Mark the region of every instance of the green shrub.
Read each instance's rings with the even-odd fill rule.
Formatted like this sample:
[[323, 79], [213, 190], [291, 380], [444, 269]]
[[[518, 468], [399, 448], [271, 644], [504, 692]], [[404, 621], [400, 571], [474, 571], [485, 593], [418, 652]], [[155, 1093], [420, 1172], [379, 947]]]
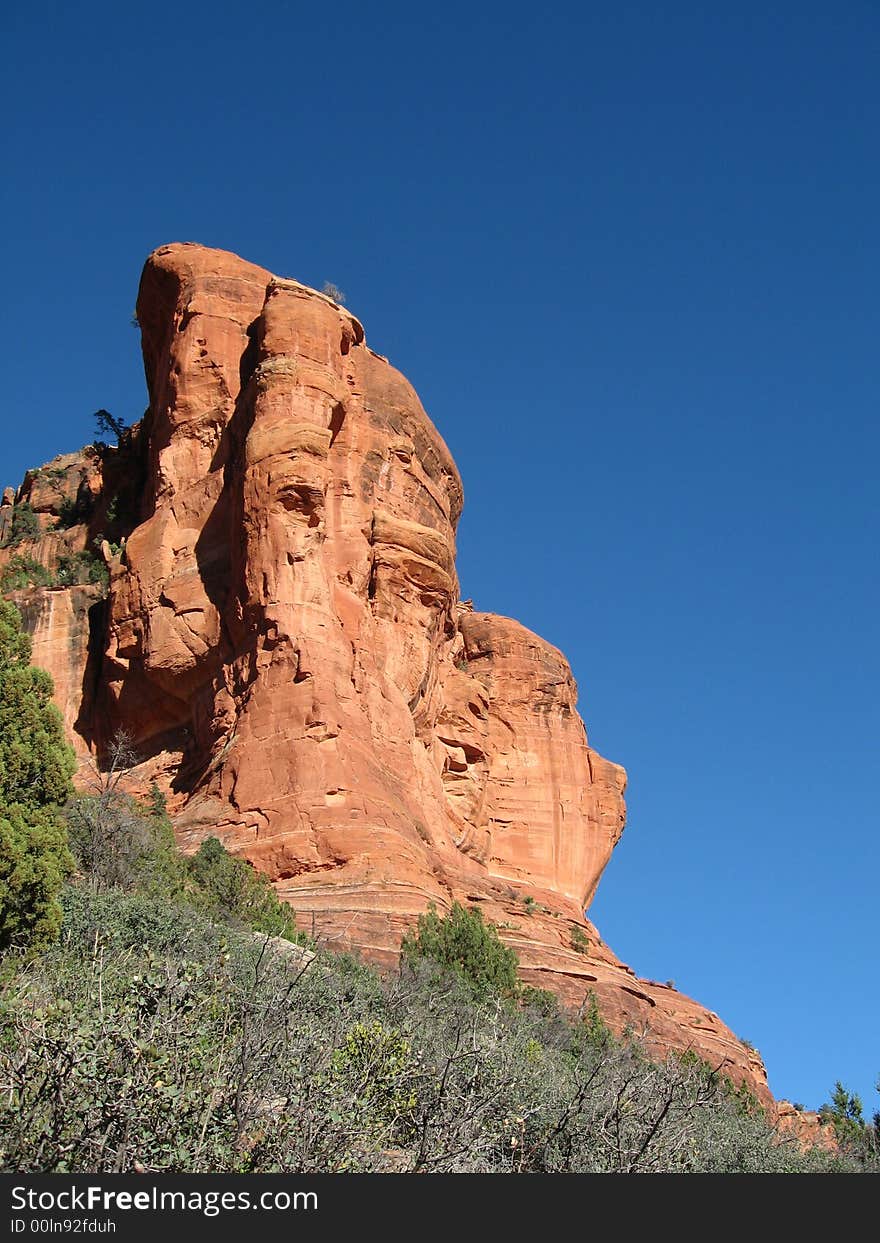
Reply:
[[29, 636], [22, 631], [20, 615], [11, 603], [0, 600], [0, 809], [14, 805], [37, 809], [60, 806], [66, 799], [75, 765], [74, 753], [65, 741], [61, 715], [51, 701], [53, 686], [50, 674], [29, 664], [31, 647]]
[[28, 809], [13, 805], [0, 810], [0, 950], [13, 946], [28, 946], [37, 950], [57, 938], [61, 925], [61, 911], [57, 899], [70, 868], [70, 859], [63, 825], [54, 809]]
[[80, 523], [84, 516], [81, 511], [81, 507], [77, 498], [72, 498], [64, 496], [61, 501], [58, 508], [57, 529], [68, 529]]
[[106, 587], [109, 583], [109, 572], [103, 560], [89, 549], [70, 554], [64, 554], [59, 557], [55, 577], [56, 585], [67, 586], [87, 584], [100, 584]]
[[531, 1007], [538, 1013], [545, 1017], [551, 1017], [561, 1013], [558, 997], [551, 991], [530, 986], [524, 986], [520, 994], [520, 1004], [526, 1008]]
[[188, 860], [188, 898], [196, 908], [217, 921], [243, 925], [260, 932], [294, 941], [306, 940], [298, 931], [292, 909], [279, 900], [268, 879], [245, 861], [229, 854], [217, 838], [211, 837], [204, 841], [195, 855]]
[[175, 898], [142, 892], [127, 892], [119, 888], [96, 891], [78, 883], [66, 885], [61, 897], [63, 920], [62, 944], [72, 948], [94, 943], [97, 935], [112, 954], [119, 955], [133, 950], [168, 957], [217, 957], [229, 949], [230, 931], [226, 926], [219, 927], [191, 908], [183, 908]]
[[47, 673], [30, 665], [30, 639], [22, 630], [18, 611], [6, 601], [0, 600], [0, 949], [29, 943], [36, 948], [56, 937], [60, 924], [58, 893], [72, 864], [59, 808], [67, 796], [76, 759], [65, 741], [61, 715], [51, 701], [52, 681]]
[[319, 953], [304, 970], [303, 960], [173, 903], [115, 890], [100, 893], [71, 888], [64, 896], [65, 923], [60, 941], [30, 962], [7, 954], [0, 1016], [0, 1166], [22, 1172], [278, 1172], [391, 1171], [452, 1173], [797, 1172], [862, 1169], [851, 1158], [801, 1152], [796, 1141], [774, 1134], [761, 1114], [740, 1112], [718, 1075], [695, 1060], [652, 1061], [636, 1044], [592, 1044], [582, 1038], [583, 1025], [475, 995], [455, 971], [438, 976], [433, 960], [417, 958], [407, 974], [383, 977], [351, 958]]
[[[830, 1103], [825, 1103], [820, 1107], [819, 1114], [823, 1121], [833, 1125], [836, 1137], [843, 1152], [858, 1163], [861, 1168], [875, 1172], [880, 1171], [880, 1116], [876, 1113], [870, 1123], [865, 1119], [862, 1098], [856, 1093], [851, 1093], [838, 1080], [835, 1085]], [[880, 1090], [880, 1079], [876, 1087]]]
[[25, 541], [31, 541], [39, 539], [42, 533], [38, 517], [29, 502], [23, 502], [14, 506], [12, 510], [10, 531], [4, 542], [5, 546], [14, 547]]
[[280, 901], [268, 880], [244, 861], [229, 854], [216, 837], [207, 839], [193, 857], [187, 859], [178, 851], [164, 795], [154, 781], [144, 804], [130, 795], [124, 788], [127, 776], [140, 760], [129, 735], [118, 730], [106, 748], [101, 768], [96, 767], [92, 779], [93, 793], [72, 798], [65, 809], [70, 845], [83, 881], [95, 892], [121, 889], [195, 909], [211, 921], [300, 942], [307, 940], [297, 929], [292, 909]]
[[574, 925], [571, 930], [571, 946], [577, 953], [584, 954], [588, 954], [590, 947], [590, 942], [583, 930], [580, 926]]
[[415, 959], [428, 959], [441, 967], [455, 972], [465, 979], [476, 997], [492, 994], [512, 996], [518, 992], [517, 957], [514, 951], [502, 943], [494, 925], [485, 923], [480, 908], [467, 909], [455, 901], [448, 915], [441, 918], [433, 903], [419, 919], [416, 933], [406, 933], [401, 946], [402, 963], [408, 963]]
[[339, 1085], [351, 1092], [357, 1101], [373, 1119], [390, 1125], [399, 1124], [412, 1113], [417, 1103], [412, 1077], [413, 1066], [411, 1044], [396, 1029], [387, 1027], [378, 1019], [370, 1023], [358, 1021], [346, 1032], [343, 1044], [332, 1053], [331, 1073]]
[[183, 865], [163, 825], [144, 811], [134, 798], [116, 787], [103, 789], [97, 794], [78, 796], [70, 801], [65, 810], [70, 846], [79, 869], [90, 886], [97, 891], [118, 887], [126, 889], [139, 888], [147, 891], [175, 896], [181, 889]]
[[53, 577], [50, 571], [39, 562], [32, 558], [19, 554], [15, 554], [0, 573], [0, 591], [18, 590], [31, 586], [48, 587], [53, 585]]
[[602, 1017], [594, 990], [590, 990], [586, 1006], [582, 1008], [581, 1022], [579, 1031], [590, 1045], [600, 1048], [607, 1048], [614, 1043], [614, 1038], [609, 1028]]

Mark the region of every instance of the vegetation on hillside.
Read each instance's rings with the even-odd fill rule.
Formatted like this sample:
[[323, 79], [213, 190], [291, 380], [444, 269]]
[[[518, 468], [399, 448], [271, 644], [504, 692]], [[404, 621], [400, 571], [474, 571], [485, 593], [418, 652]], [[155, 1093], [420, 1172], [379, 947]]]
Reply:
[[123, 731], [116, 734], [107, 751], [104, 768], [95, 770], [89, 791], [71, 798], [65, 809], [70, 847], [77, 865], [78, 883], [93, 892], [130, 891], [204, 915], [211, 921], [297, 942], [306, 940], [297, 929], [292, 909], [280, 901], [267, 879], [245, 862], [229, 854], [216, 837], [207, 838], [192, 857], [185, 857], [177, 850], [164, 796], [154, 782], [146, 802], [140, 802], [125, 790], [126, 777], [138, 759], [130, 738]]
[[4, 936], [0, 958], [0, 1168], [25, 1172], [346, 1172], [782, 1172], [877, 1169], [876, 1131], [863, 1121], [861, 1103], [839, 1086], [830, 1108], [841, 1153], [802, 1152], [796, 1141], [773, 1132], [756, 1101], [694, 1056], [671, 1056], [658, 1064], [633, 1040], [614, 1040], [592, 995], [582, 1015], [566, 1016], [547, 994], [518, 985], [516, 957], [478, 910], [456, 904], [446, 916], [431, 908], [404, 942], [398, 971], [382, 975], [350, 956], [307, 945], [267, 880], [210, 838], [188, 859], [177, 851], [163, 796], [155, 785], [143, 801], [126, 790], [135, 754], [128, 738], [117, 734], [89, 790], [70, 795], [72, 760], [51, 704], [49, 678], [29, 666], [29, 644], [10, 605], [0, 606], [0, 888]]
[[6, 954], [0, 1017], [0, 1161], [5, 1168], [27, 1171], [360, 1171], [485, 1172], [799, 1171], [859, 1168], [851, 1157], [801, 1152], [795, 1142], [776, 1138], [759, 1110], [697, 1059], [670, 1058], [658, 1066], [635, 1043], [617, 1043], [587, 1026], [492, 993], [478, 997], [458, 971], [436, 972], [436, 961], [410, 954], [400, 972], [382, 977], [350, 957], [310, 951], [213, 921], [183, 902], [114, 887], [96, 891], [81, 885], [67, 889], [62, 939], [36, 959]]

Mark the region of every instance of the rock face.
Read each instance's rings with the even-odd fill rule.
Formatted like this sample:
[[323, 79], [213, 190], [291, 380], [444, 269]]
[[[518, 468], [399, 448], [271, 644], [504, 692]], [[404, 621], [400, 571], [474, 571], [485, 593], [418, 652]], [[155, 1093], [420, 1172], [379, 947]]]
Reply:
[[781, 1101], [776, 1104], [776, 1127], [783, 1136], [795, 1136], [803, 1149], [818, 1148], [834, 1153], [839, 1151], [839, 1144], [832, 1124], [823, 1120], [818, 1113], [797, 1108], [787, 1101]]
[[[654, 1051], [691, 1048], [769, 1101], [763, 1064], [714, 1015], [669, 987], [637, 979], [607, 948], [583, 915], [624, 826], [624, 770], [592, 751], [575, 707], [576, 687], [563, 654], [514, 621], [474, 611], [459, 599], [454, 548], [463, 490], [454, 462], [407, 380], [366, 345], [362, 324], [328, 297], [227, 254], [191, 245], [171, 245], [149, 256], [137, 297], [150, 405], [137, 433], [108, 458], [64, 464], [65, 489], [84, 497], [85, 521], [62, 537], [90, 547], [114, 521], [119, 539], [101, 545], [111, 575], [106, 603], [97, 609], [86, 588], [18, 593], [35, 635], [35, 662], [47, 664], [82, 755], [100, 749], [115, 728], [126, 728], [145, 757], [141, 779], [163, 783], [184, 849], [213, 834], [268, 875], [306, 929], [334, 945], [354, 945], [381, 962], [394, 960], [402, 933], [430, 903], [477, 902], [520, 955], [526, 978], [579, 1007], [594, 993], [609, 1024], [639, 1028]], [[17, 495], [47, 515], [58, 511], [56, 494], [32, 478]], [[33, 547], [52, 564], [54, 531]], [[133, 478], [122, 514], [115, 502]]]

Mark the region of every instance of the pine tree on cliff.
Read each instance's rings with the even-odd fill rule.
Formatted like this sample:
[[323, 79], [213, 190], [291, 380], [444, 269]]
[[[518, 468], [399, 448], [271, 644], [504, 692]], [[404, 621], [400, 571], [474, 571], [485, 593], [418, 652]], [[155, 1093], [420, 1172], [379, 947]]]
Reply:
[[0, 950], [28, 944], [36, 948], [53, 940], [60, 930], [61, 911], [57, 896], [72, 863], [60, 809], [71, 791], [70, 781], [75, 765], [74, 753], [65, 740], [61, 715], [51, 701], [53, 685], [49, 674], [30, 665], [31, 644], [14, 606], [0, 599]]

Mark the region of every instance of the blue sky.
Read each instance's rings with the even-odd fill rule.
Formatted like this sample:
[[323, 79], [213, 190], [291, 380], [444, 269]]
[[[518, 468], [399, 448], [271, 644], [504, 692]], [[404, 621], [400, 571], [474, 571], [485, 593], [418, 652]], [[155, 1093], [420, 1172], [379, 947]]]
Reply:
[[141, 266], [151, 248], [176, 239], [216, 245], [310, 284], [337, 283], [371, 341], [410, 377], [461, 466], [467, 496], [458, 552], [462, 590], [482, 609], [512, 614], [562, 648], [571, 659], [592, 744], [630, 771], [629, 825], [591, 910], [609, 944], [642, 975], [677, 981], [763, 1051], [774, 1092], [816, 1107], [840, 1079], [878, 1107], [878, 861], [877, 432], [880, 178], [877, 157], [880, 13], [874, 3], [710, 6], [694, 3], [555, 6], [552, 14], [505, 5], [353, 5], [261, 4], [16, 6], [0, 19], [4, 137], [0, 330], [5, 354], [2, 481], [91, 438], [97, 407], [134, 420], [146, 403], [136, 330], [129, 325]]

